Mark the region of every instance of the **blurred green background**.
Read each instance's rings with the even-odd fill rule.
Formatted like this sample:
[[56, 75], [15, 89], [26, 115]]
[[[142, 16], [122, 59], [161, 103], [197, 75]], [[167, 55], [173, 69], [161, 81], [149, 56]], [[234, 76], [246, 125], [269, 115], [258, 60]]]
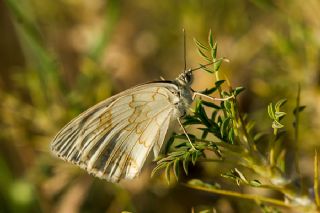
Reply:
[[[219, 46], [219, 54], [231, 60], [223, 65], [222, 70], [233, 86], [245, 86], [246, 90], [240, 101], [243, 112], [250, 113], [250, 118], [256, 121], [258, 130], [271, 131], [266, 111], [267, 103], [287, 97], [289, 101], [287, 107], [290, 116], [294, 105], [298, 84], [302, 85], [301, 102], [307, 107], [301, 119], [300, 144], [297, 148], [304, 178], [312, 181], [312, 162], [313, 150], [319, 144], [320, 110], [320, 1], [316, 0], [253, 0], [223, 1], [213, 0], [159, 1], [137, 0], [133, 1], [73, 0], [44, 1], [40, 0], [0, 0], [0, 148], [0, 212], [120, 212], [124, 210], [135, 212], [191, 212], [191, 207], [197, 211], [214, 207], [221, 212], [255, 212], [259, 210], [250, 202], [197, 192], [174, 183], [168, 186], [161, 175], [154, 178], [149, 177], [152, 166], [147, 167], [139, 178], [119, 186], [94, 178], [77, 168], [53, 157], [49, 150], [49, 144], [55, 133], [69, 120], [90, 106], [116, 93], [139, 83], [159, 79], [159, 75], [172, 80], [183, 70], [183, 40], [182, 27], [187, 31], [187, 57], [188, 67], [196, 67], [201, 60], [192, 41], [193, 37], [205, 42], [208, 31], [212, 29]], [[214, 164], [203, 164], [191, 169], [191, 177], [183, 177], [182, 182], [192, 177], [212, 181], [218, 180], [222, 168]], [[199, 89], [211, 85], [213, 80], [208, 74], [197, 72], [194, 87]], [[291, 132], [292, 120], [289, 116], [286, 122]], [[290, 150], [294, 149], [288, 137], [286, 146]]]

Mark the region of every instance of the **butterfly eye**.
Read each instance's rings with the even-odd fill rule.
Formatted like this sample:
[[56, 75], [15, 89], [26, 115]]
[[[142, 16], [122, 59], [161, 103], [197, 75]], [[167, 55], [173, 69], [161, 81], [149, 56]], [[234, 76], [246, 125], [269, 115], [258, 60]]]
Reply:
[[191, 84], [193, 81], [193, 76], [191, 72], [188, 72], [187, 74], [186, 72], [185, 79], [186, 82]]

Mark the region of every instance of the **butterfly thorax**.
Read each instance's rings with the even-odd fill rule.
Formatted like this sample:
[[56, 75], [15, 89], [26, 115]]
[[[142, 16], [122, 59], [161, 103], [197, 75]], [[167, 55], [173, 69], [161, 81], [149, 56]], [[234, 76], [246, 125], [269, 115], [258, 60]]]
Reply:
[[176, 106], [179, 112], [179, 117], [181, 117], [185, 115], [191, 104], [193, 100], [192, 98], [193, 94], [193, 92], [191, 88], [193, 77], [191, 72], [186, 71], [181, 74], [173, 81], [178, 87], [179, 102], [177, 102]]

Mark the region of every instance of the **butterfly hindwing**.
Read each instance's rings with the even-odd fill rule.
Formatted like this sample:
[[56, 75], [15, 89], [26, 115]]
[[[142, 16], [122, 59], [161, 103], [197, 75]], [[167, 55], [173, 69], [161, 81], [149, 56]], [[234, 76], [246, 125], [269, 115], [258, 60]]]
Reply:
[[149, 83], [127, 90], [96, 105], [86, 111], [73, 120], [68, 124], [57, 134], [52, 143], [51, 148], [55, 154], [65, 160], [78, 165], [96, 176], [115, 182], [121, 179], [132, 179], [138, 175], [150, 151], [154, 147], [155, 156], [159, 152], [167, 132], [170, 121], [176, 119], [176, 109], [174, 104], [179, 101], [179, 97], [174, 93], [178, 90], [177, 86], [171, 83]]

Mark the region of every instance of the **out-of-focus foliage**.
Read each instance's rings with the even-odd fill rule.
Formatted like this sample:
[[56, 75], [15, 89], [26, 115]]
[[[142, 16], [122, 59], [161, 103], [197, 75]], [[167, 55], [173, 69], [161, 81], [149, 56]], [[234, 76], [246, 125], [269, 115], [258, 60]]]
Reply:
[[[193, 207], [196, 212], [206, 209], [216, 209], [223, 212], [253, 212], [257, 210], [248, 201], [239, 201], [192, 191], [174, 183], [168, 187], [163, 177], [150, 178], [149, 168], [136, 180], [118, 186], [98, 180], [51, 156], [48, 146], [55, 133], [74, 116], [95, 103], [135, 84], [156, 79], [160, 76], [170, 79], [176, 77], [183, 69], [183, 42], [181, 29], [185, 27], [187, 34], [187, 56], [188, 66], [196, 67], [200, 59], [195, 48], [192, 44], [192, 36], [203, 40], [210, 27], [216, 37], [221, 55], [226, 56], [232, 63], [222, 65], [221, 69], [229, 78], [233, 86], [243, 86], [248, 89], [240, 96], [242, 110], [250, 113], [262, 131], [270, 131], [269, 122], [265, 109], [268, 103], [285, 97], [289, 100], [284, 108], [294, 109], [298, 85], [301, 85], [301, 104], [308, 106], [300, 116], [299, 139], [297, 146], [286, 144], [288, 149], [296, 149], [301, 161], [303, 178], [311, 179], [313, 170], [311, 153], [319, 141], [320, 131], [320, 93], [320, 59], [320, 2], [316, 0], [269, 1], [263, 0], [215, 1], [149, 1], [145, 0], [129, 1], [106, 1], [98, 0], [86, 1], [64, 0], [52, 1], [30, 0], [0, 0], [0, 101], [0, 205], [3, 212], [111, 212], [124, 210], [136, 212], [187, 212]], [[222, 172], [227, 172], [231, 168], [221, 168], [212, 163], [191, 168], [191, 179], [205, 177], [213, 183]], [[202, 73], [197, 73], [194, 88], [200, 90], [212, 84], [213, 79]], [[292, 124], [292, 120], [285, 119], [280, 122], [288, 127]]]

